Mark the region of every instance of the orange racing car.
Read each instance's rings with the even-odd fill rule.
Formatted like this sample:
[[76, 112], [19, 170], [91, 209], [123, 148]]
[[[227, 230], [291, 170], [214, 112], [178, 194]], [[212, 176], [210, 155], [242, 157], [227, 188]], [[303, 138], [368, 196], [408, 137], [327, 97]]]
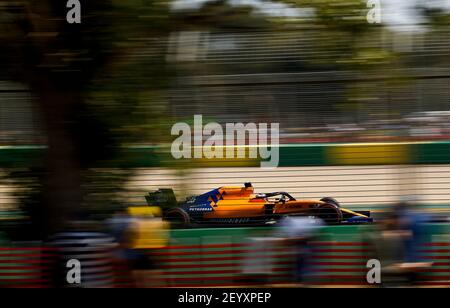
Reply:
[[341, 207], [335, 199], [328, 197], [317, 200], [297, 200], [287, 192], [255, 193], [251, 183], [245, 183], [244, 187], [221, 187], [199, 195], [190, 197], [183, 202], [177, 203], [172, 189], [162, 189], [149, 194], [146, 198], [149, 205], [163, 206], [171, 202], [174, 206], [164, 210], [163, 218], [176, 227], [252, 225], [267, 225], [274, 224], [284, 217], [289, 216], [311, 216], [319, 218], [329, 224], [367, 223], [372, 221], [369, 211], [352, 211]]

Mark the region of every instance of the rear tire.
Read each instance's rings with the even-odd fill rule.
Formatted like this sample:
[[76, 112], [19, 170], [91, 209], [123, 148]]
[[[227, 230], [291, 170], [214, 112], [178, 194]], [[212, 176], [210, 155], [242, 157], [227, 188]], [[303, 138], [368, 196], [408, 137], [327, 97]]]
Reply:
[[174, 208], [176, 209], [169, 210], [164, 216], [164, 220], [169, 222], [172, 228], [186, 228], [190, 226], [190, 218], [186, 211], [181, 208]]

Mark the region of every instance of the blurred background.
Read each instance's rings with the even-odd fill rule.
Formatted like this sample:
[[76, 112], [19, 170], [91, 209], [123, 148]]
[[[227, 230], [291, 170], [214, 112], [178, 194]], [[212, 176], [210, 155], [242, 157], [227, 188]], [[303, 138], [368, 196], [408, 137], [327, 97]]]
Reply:
[[[370, 240], [365, 237], [374, 228], [390, 228], [398, 222], [384, 221], [396, 216], [395, 206], [406, 201], [417, 212], [440, 220], [427, 228], [427, 243], [443, 249], [428, 251], [430, 260], [441, 260], [441, 264], [425, 270], [433, 284], [446, 285], [450, 280], [450, 257], [444, 249], [450, 238], [450, 229], [445, 222], [450, 211], [450, 35], [450, 0], [381, 0], [380, 23], [367, 22], [371, 7], [366, 0], [173, 0], [99, 0], [81, 1], [81, 24], [68, 24], [66, 2], [58, 0], [2, 1], [0, 5], [0, 242], [4, 248], [0, 257], [0, 285], [5, 286], [41, 286], [58, 285], [54, 276], [56, 246], [58, 258], [65, 258], [68, 250], [60, 248], [101, 242], [103, 246], [83, 247], [97, 256], [99, 249], [110, 249], [120, 241], [107, 236], [109, 223], [132, 207], [146, 206], [144, 195], [159, 188], [173, 188], [178, 199], [218, 187], [252, 182], [258, 192], [285, 190], [299, 198], [336, 197], [344, 207], [354, 210], [370, 210], [381, 222], [369, 227], [324, 227], [321, 231], [319, 252], [327, 253], [318, 266], [330, 266], [318, 284], [360, 284]], [[293, 284], [292, 271], [255, 280], [241, 279], [246, 270], [245, 262], [217, 269], [217, 261], [196, 255], [196, 249], [227, 247], [226, 255], [236, 256], [242, 238], [252, 247], [273, 237], [273, 230], [248, 229], [231, 230], [166, 230], [164, 235], [142, 235], [166, 239], [151, 247], [167, 249], [156, 253], [163, 261], [183, 256], [182, 267], [158, 263], [152, 285], [235, 285], [239, 283]], [[274, 170], [261, 170], [254, 160], [174, 160], [170, 154], [171, 126], [180, 121], [191, 123], [195, 114], [202, 114], [205, 122], [280, 123], [280, 165]], [[115, 286], [118, 280], [111, 264], [96, 271], [93, 286]], [[348, 277], [345, 256], [350, 260], [355, 252], [361, 259], [352, 265], [357, 277]], [[38, 258], [39, 268], [29, 267], [30, 254]], [[195, 258], [205, 258], [203, 265], [193, 269]], [[141, 286], [142, 276], [131, 278], [135, 286]]]

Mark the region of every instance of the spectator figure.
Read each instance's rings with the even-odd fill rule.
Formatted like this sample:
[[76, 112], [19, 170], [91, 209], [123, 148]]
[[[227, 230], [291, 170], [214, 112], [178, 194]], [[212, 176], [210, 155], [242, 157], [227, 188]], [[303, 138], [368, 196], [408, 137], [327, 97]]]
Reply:
[[271, 276], [273, 273], [273, 250], [276, 248], [277, 238], [273, 238], [262, 235], [255, 231], [247, 240], [248, 245], [245, 253], [242, 272], [245, 278], [241, 281], [253, 285], [267, 285], [271, 283]]
[[[54, 255], [52, 271], [53, 280], [55, 287], [84, 287], [91, 288], [98, 287], [107, 288], [113, 286], [114, 271], [113, 268], [113, 252], [115, 245], [113, 238], [103, 232], [93, 231], [96, 227], [84, 222], [71, 222], [66, 231], [55, 234], [50, 240], [50, 246]], [[80, 280], [75, 282], [70, 279], [70, 264], [74, 261], [79, 264], [79, 272]]]
[[379, 232], [375, 232], [371, 240], [374, 246], [377, 256], [381, 263], [382, 267], [382, 285], [386, 287], [412, 285], [417, 282], [419, 271], [429, 268], [432, 264], [423, 260], [420, 251], [422, 245], [426, 240], [426, 233], [424, 225], [428, 220], [427, 216], [411, 209], [411, 205], [405, 202], [401, 202], [383, 219], [379, 225]]
[[427, 236], [428, 234], [424, 225], [431, 220], [430, 219], [427, 214], [413, 209], [410, 202], [401, 202], [395, 209], [398, 219], [399, 229], [404, 231], [405, 236], [403, 237], [404, 243], [403, 242], [404, 252], [404, 261], [403, 265], [405, 277], [408, 284], [413, 284], [417, 283], [419, 271], [430, 267], [432, 264], [424, 261], [421, 251], [423, 249], [423, 245], [427, 240]]
[[129, 259], [129, 230], [133, 223], [134, 218], [130, 216], [126, 209], [122, 209], [115, 213], [113, 217], [107, 220], [106, 223], [109, 233], [114, 239], [117, 246], [114, 252], [115, 283], [115, 287], [127, 287], [134, 286], [133, 276], [132, 273], [133, 267]]
[[147, 287], [160, 286], [163, 282], [159, 279], [160, 273], [158, 269], [158, 260], [154, 257], [157, 250], [166, 246], [169, 239], [169, 227], [168, 223], [162, 220], [159, 207], [145, 207], [132, 207], [128, 208], [129, 215], [133, 218], [128, 226], [124, 240], [127, 258], [131, 267], [135, 286], [140, 288]]
[[307, 282], [307, 278], [311, 267], [312, 251], [311, 242], [324, 224], [322, 220], [317, 218], [298, 216], [299, 217], [290, 216], [283, 219], [280, 223], [280, 229], [279, 231], [289, 246], [291, 246], [295, 251], [295, 260], [294, 281], [297, 283], [303, 283]]

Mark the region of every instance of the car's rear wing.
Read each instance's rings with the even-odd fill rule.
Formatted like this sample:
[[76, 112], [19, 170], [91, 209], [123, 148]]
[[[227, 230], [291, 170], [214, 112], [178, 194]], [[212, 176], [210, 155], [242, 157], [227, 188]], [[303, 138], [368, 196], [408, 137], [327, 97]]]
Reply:
[[174, 191], [171, 189], [163, 188], [161, 188], [154, 192], [149, 192], [145, 197], [146, 201], [149, 206], [158, 206], [162, 208], [164, 210], [170, 208], [176, 207], [178, 205], [176, 197]]

